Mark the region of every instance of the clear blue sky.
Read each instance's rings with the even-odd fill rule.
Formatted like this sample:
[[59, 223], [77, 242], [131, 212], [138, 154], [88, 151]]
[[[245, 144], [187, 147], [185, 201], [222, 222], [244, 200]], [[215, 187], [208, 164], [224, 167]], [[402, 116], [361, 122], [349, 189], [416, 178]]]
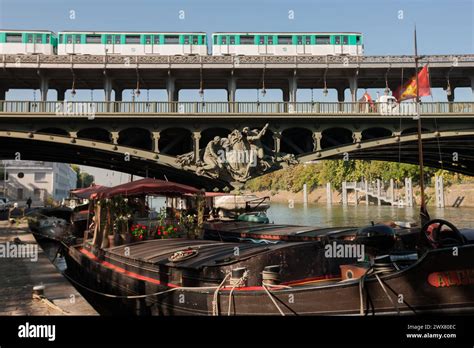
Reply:
[[[0, 28], [25, 29], [75, 30], [158, 31], [204, 31], [208, 33], [219, 31], [361, 31], [364, 35], [366, 55], [413, 54], [412, 32], [415, 21], [418, 29], [419, 54], [463, 54], [474, 53], [474, 0], [277, 0], [49, 0], [0, 0]], [[473, 92], [469, 89], [456, 89], [456, 101], [473, 100]], [[31, 99], [33, 91], [23, 92], [13, 91], [6, 97], [10, 99]], [[256, 100], [257, 91], [238, 91], [237, 100]], [[225, 99], [225, 91], [205, 91], [206, 100]], [[281, 91], [269, 91], [265, 97], [259, 96], [260, 100], [270, 101], [281, 100]], [[184, 100], [199, 100], [198, 91], [185, 91], [179, 96]], [[433, 90], [433, 100], [446, 101], [446, 94], [441, 90]], [[150, 99], [164, 100], [164, 91], [151, 91]], [[91, 91], [80, 91], [75, 99], [90, 100]], [[310, 91], [301, 91], [298, 95], [299, 100], [310, 100]], [[103, 99], [103, 91], [94, 91], [93, 100]], [[336, 101], [336, 93], [332, 90], [325, 101]], [[314, 98], [322, 100], [321, 91], [315, 91]], [[129, 100], [132, 93], [125, 93], [124, 100]], [[146, 98], [148, 93], [142, 93], [140, 99]], [[73, 10], [75, 17], [70, 15]]]

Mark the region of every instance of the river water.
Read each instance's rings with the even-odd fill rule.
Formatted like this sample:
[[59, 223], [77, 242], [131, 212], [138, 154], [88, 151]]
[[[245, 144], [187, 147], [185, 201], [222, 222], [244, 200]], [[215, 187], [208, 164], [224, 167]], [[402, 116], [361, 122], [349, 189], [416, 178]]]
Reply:
[[[267, 214], [271, 222], [286, 224], [324, 227], [345, 226], [362, 226], [370, 224], [371, 221], [377, 222], [396, 221], [419, 221], [419, 207], [406, 207], [351, 205], [344, 207], [340, 205], [310, 204], [307, 205], [295, 203], [292, 208], [289, 204], [272, 202]], [[443, 209], [432, 207], [427, 208], [432, 219], [437, 218], [448, 220], [453, 223], [458, 227], [464, 228], [469, 227], [474, 228], [474, 208], [456, 208], [448, 207]]]

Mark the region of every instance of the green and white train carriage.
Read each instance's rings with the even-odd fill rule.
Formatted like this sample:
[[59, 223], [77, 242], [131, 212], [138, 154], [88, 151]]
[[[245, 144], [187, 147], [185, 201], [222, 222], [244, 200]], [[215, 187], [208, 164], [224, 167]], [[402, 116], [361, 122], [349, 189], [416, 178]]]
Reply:
[[207, 55], [207, 38], [205, 33], [199, 32], [188, 32], [184, 33], [172, 32], [103, 32], [81, 31], [63, 31], [58, 33], [59, 38], [58, 49], [58, 55], [73, 54], [103, 55], [107, 54], [126, 55]]
[[221, 32], [212, 34], [212, 55], [291, 55], [363, 55], [363, 38], [361, 33], [355, 32], [349, 32], [327, 33], [320, 32], [302, 33], [284, 33], [262, 32], [256, 33]]
[[56, 54], [57, 44], [57, 39], [54, 32], [45, 30], [0, 30], [0, 54], [42, 54], [49, 55]]

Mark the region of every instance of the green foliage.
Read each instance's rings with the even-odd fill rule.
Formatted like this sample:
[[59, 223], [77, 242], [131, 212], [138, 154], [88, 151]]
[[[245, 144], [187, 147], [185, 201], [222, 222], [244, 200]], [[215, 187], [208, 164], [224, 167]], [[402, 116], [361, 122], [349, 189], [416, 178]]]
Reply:
[[[414, 185], [419, 184], [419, 169], [418, 165], [407, 164], [394, 162], [352, 160], [347, 161], [341, 160], [326, 160], [315, 164], [302, 164], [280, 170], [249, 181], [245, 187], [248, 190], [255, 192], [268, 190], [273, 192], [278, 191], [284, 191], [297, 192], [302, 190], [304, 182], [308, 185], [308, 189], [312, 190], [329, 182], [336, 189], [341, 189], [342, 181], [359, 181], [364, 180], [373, 181], [376, 179], [381, 179], [386, 182], [393, 178], [397, 184], [402, 185], [406, 177], [411, 177]], [[424, 167], [425, 181], [428, 185], [434, 175], [442, 175], [446, 184], [460, 183], [465, 182], [474, 182], [474, 177], [470, 177], [450, 172]]]
[[71, 165], [71, 167], [76, 173], [77, 179], [76, 183], [76, 187], [81, 188], [83, 188], [91, 186], [94, 181], [94, 176], [89, 174], [85, 172], [81, 172], [80, 167], [77, 165]]

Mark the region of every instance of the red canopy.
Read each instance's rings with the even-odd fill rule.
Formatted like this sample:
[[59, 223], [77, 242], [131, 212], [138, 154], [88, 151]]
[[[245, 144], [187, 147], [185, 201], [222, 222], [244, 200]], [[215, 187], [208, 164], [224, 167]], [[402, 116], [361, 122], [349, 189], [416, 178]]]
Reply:
[[166, 194], [172, 194], [183, 195], [189, 193], [194, 194], [199, 192], [200, 190], [190, 186], [167, 181], [149, 178], [138, 180], [119, 185], [97, 193], [91, 198], [97, 198], [101, 199], [106, 198], [110, 198], [118, 195], [127, 196], [131, 196], [151, 194], [161, 195]]
[[69, 192], [73, 195], [79, 198], [86, 199], [91, 199], [92, 195], [110, 188], [106, 186], [96, 185], [91, 185], [90, 187], [72, 190]]

